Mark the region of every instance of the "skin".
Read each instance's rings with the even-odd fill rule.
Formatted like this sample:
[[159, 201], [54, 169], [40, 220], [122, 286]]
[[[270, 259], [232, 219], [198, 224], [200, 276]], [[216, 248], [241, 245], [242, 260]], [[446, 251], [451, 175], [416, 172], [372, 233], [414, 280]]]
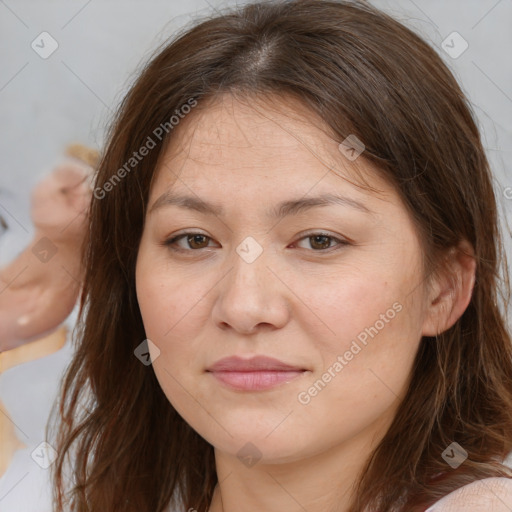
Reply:
[[[88, 181], [92, 174], [91, 167], [74, 160], [68, 160], [58, 166], [33, 188], [31, 200], [31, 215], [35, 230], [32, 242], [8, 265], [0, 270], [0, 352], [14, 349], [51, 333], [62, 323], [72, 310], [78, 297], [82, 275], [80, 260], [80, 247], [86, 234], [88, 205], [91, 197], [91, 189]], [[49, 258], [41, 257], [42, 251], [48, 251]]]
[[[350, 162], [338, 149], [339, 142], [326, 135], [322, 122], [293, 100], [280, 100], [277, 109], [264, 102], [241, 102], [226, 94], [203, 110], [197, 109], [180, 123], [155, 175], [136, 267], [137, 296], [147, 336], [152, 342], [153, 369], [166, 396], [183, 418], [214, 447], [219, 482], [209, 511], [347, 511], [355, 478], [389, 426], [409, 381], [411, 367], [422, 335], [432, 335], [451, 326], [467, 307], [473, 286], [474, 260], [453, 255], [452, 261], [458, 280], [441, 279], [427, 283], [422, 271], [422, 252], [417, 232], [399, 196], [362, 157]], [[264, 391], [233, 391], [204, 370], [221, 358], [234, 355], [246, 358], [256, 355], [266, 355], [308, 370], [295, 379]], [[402, 308], [307, 405], [299, 402], [298, 394], [311, 387], [365, 329], [375, 324], [397, 301]], [[265, 212], [284, 200], [315, 196], [324, 193], [336, 193], [362, 203], [372, 214], [346, 205], [320, 206], [278, 221], [268, 219]], [[151, 209], [161, 195], [170, 189], [222, 205], [224, 215], [203, 214], [173, 204]], [[264, 251], [249, 264], [235, 250], [250, 235]], [[190, 230], [209, 237], [188, 245], [186, 237], [173, 244], [184, 252], [175, 252], [164, 241]], [[368, 192], [344, 179], [356, 180], [355, 165], [380, 192]], [[236, 455], [245, 444], [258, 462], [249, 468]], [[325, 231], [335, 239], [316, 240], [310, 236]], [[338, 245], [337, 239], [350, 241], [348, 245]]]

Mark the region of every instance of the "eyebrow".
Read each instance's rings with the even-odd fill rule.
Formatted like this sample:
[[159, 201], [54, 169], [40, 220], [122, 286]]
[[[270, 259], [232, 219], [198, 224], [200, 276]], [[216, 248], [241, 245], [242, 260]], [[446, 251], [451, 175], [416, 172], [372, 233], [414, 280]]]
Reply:
[[[283, 201], [268, 211], [267, 216], [271, 219], [281, 219], [287, 216], [296, 215], [304, 212], [316, 207], [334, 205], [339, 205], [353, 208], [368, 214], [375, 213], [362, 203], [349, 197], [337, 195], [329, 193], [325, 193], [314, 197], [305, 197]], [[204, 200], [196, 196], [182, 195], [167, 191], [160, 196], [153, 204], [149, 210], [149, 214], [164, 207], [171, 206], [176, 206], [204, 214], [212, 214], [218, 217], [222, 217], [224, 213], [222, 206]]]

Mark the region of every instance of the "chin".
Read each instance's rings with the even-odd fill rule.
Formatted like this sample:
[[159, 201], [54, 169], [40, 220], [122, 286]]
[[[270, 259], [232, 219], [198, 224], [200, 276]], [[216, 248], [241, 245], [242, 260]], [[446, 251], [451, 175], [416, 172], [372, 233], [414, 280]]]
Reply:
[[307, 446], [303, 446], [303, 442], [308, 443], [315, 438], [305, 434], [298, 434], [297, 427], [291, 424], [284, 428], [284, 422], [279, 426], [281, 420], [273, 422], [273, 427], [268, 427], [266, 421], [262, 426], [263, 422], [249, 416], [244, 418], [237, 422], [233, 421], [220, 421], [222, 426], [212, 429], [212, 423], [203, 423], [199, 425], [193, 422], [188, 422], [196, 432], [219, 451], [238, 457], [240, 452], [253, 451], [265, 462], [274, 464], [291, 462], [300, 459], [305, 453], [309, 451]]
[[65, 212], [60, 211], [59, 208], [54, 205], [49, 204], [48, 201], [34, 201], [30, 210], [32, 222], [37, 229], [42, 229], [50, 231], [54, 229], [56, 233], [66, 225], [66, 217]]
[[62, 237], [61, 231], [65, 225], [62, 223], [62, 219], [57, 220], [52, 218], [45, 217], [41, 215], [39, 216], [33, 216], [33, 225], [38, 231], [43, 232], [46, 236], [52, 240], [59, 239]]
[[243, 436], [210, 442], [216, 450], [237, 458], [243, 463], [247, 458], [251, 461], [261, 464], [288, 464], [296, 462], [314, 454], [314, 448], [300, 446], [290, 435], [282, 436], [276, 436], [275, 439], [270, 439], [266, 434], [257, 435], [246, 432]]
[[72, 238], [82, 231], [82, 223], [76, 218], [77, 214], [70, 216], [68, 212], [60, 212], [56, 210], [50, 213], [46, 210], [39, 215], [33, 215], [33, 223], [35, 228], [40, 231], [44, 232], [46, 236], [53, 240], [62, 240]]

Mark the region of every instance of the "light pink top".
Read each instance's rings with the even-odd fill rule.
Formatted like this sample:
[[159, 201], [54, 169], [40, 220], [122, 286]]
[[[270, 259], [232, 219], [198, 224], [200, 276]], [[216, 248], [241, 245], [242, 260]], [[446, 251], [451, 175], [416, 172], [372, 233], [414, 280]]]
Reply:
[[427, 509], [425, 512], [512, 512], [512, 479], [501, 477], [493, 477], [473, 482], [456, 490], [449, 494]]

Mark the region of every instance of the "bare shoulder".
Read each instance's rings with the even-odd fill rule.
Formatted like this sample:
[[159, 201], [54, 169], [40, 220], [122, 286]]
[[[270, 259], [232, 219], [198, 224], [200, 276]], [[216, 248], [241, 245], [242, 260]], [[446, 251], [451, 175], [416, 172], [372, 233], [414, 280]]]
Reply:
[[426, 512], [512, 512], [512, 479], [501, 477], [493, 477], [474, 482], [454, 491], [430, 507]]

